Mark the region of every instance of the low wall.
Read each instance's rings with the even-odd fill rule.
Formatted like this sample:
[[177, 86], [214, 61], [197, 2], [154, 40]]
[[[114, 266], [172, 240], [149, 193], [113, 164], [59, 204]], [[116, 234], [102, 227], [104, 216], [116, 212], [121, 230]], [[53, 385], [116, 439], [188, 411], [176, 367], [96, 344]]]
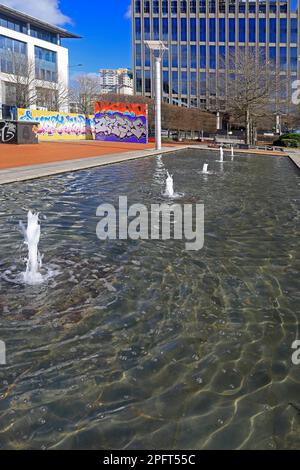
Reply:
[[94, 116], [86, 116], [82, 114], [67, 113], [36, 110], [18, 108], [18, 121], [24, 122], [25, 121], [36, 122], [40, 125], [34, 129], [40, 141], [78, 140], [88, 140], [93, 139], [94, 133]]

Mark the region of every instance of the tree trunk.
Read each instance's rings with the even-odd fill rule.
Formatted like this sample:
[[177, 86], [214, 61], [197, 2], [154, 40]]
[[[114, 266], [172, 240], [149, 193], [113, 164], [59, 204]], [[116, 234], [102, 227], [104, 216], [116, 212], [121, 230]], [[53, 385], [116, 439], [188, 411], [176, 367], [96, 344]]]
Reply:
[[246, 117], [245, 115], [246, 123], [246, 144], [249, 145], [250, 145], [251, 141], [251, 127], [250, 112], [248, 108], [246, 111]]

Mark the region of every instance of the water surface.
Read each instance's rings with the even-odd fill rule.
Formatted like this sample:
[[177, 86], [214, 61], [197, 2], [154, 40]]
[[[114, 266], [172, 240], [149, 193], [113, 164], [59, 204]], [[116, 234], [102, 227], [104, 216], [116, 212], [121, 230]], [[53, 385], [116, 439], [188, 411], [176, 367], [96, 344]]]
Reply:
[[[291, 363], [291, 345], [299, 334], [299, 172], [287, 158], [238, 155], [232, 163], [227, 153], [223, 165], [216, 161], [220, 156], [213, 152], [183, 151], [176, 155], [162, 156], [163, 167], [155, 157], [0, 187], [0, 271], [20, 272], [25, 269], [26, 248], [18, 229], [18, 220], [26, 221], [27, 209], [39, 210], [47, 219], [42, 221], [40, 248], [44, 264], [61, 273], [41, 286], [18, 286], [0, 280], [0, 338], [7, 343], [7, 367], [0, 367], [0, 448], [5, 449], [262, 449], [295, 449], [300, 447], [300, 416], [290, 402], [300, 408], [300, 367]], [[96, 236], [96, 207], [104, 202], [117, 204], [119, 195], [127, 195], [130, 203], [156, 203], [164, 200], [165, 168], [174, 176], [175, 191], [184, 195], [179, 202], [205, 202], [205, 246], [200, 252], [185, 252], [183, 241], [99, 241]], [[209, 175], [201, 174], [204, 162], [209, 162]]]

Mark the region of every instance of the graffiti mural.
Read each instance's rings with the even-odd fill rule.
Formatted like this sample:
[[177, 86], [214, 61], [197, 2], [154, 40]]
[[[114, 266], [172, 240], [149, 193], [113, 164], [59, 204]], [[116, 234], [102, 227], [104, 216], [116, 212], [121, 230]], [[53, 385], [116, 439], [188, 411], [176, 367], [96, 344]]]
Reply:
[[15, 123], [7, 121], [0, 121], [0, 142], [3, 143], [16, 143], [17, 139], [17, 127]]
[[117, 103], [107, 102], [95, 102], [95, 140], [120, 142], [141, 143], [147, 143], [148, 139], [148, 113], [146, 104]]
[[29, 121], [38, 123], [39, 125], [34, 129], [40, 141], [47, 140], [84, 140], [93, 138], [94, 126], [94, 117], [81, 114], [44, 111], [40, 110], [18, 109], [18, 121]]

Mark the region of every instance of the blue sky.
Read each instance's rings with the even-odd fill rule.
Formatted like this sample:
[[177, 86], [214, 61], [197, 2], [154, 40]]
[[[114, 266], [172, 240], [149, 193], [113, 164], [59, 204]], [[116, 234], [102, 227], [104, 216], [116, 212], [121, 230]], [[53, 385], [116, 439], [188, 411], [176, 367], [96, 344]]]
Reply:
[[131, 21], [128, 17], [128, 11], [131, 0], [86, 0], [86, 8], [82, 2], [74, 2], [74, 0], [62, 0], [60, 3], [60, 8], [63, 13], [71, 18], [73, 25], [65, 25], [66, 28], [84, 37], [79, 40], [65, 40], [64, 43], [69, 46], [70, 54], [70, 65], [81, 63], [85, 66], [79, 69], [86, 72], [95, 72], [100, 68], [131, 67], [132, 60], [131, 45]]
[[131, 21], [128, 14], [131, 0], [85, 0], [81, 1], [65, 0], [2, 0], [6, 5], [65, 28], [84, 37], [82, 39], [64, 40], [63, 44], [69, 47], [70, 55], [70, 66], [82, 63], [83, 67], [76, 69], [72, 69], [72, 74], [80, 72], [96, 72], [101, 68], [131, 67], [132, 60], [131, 55]]

